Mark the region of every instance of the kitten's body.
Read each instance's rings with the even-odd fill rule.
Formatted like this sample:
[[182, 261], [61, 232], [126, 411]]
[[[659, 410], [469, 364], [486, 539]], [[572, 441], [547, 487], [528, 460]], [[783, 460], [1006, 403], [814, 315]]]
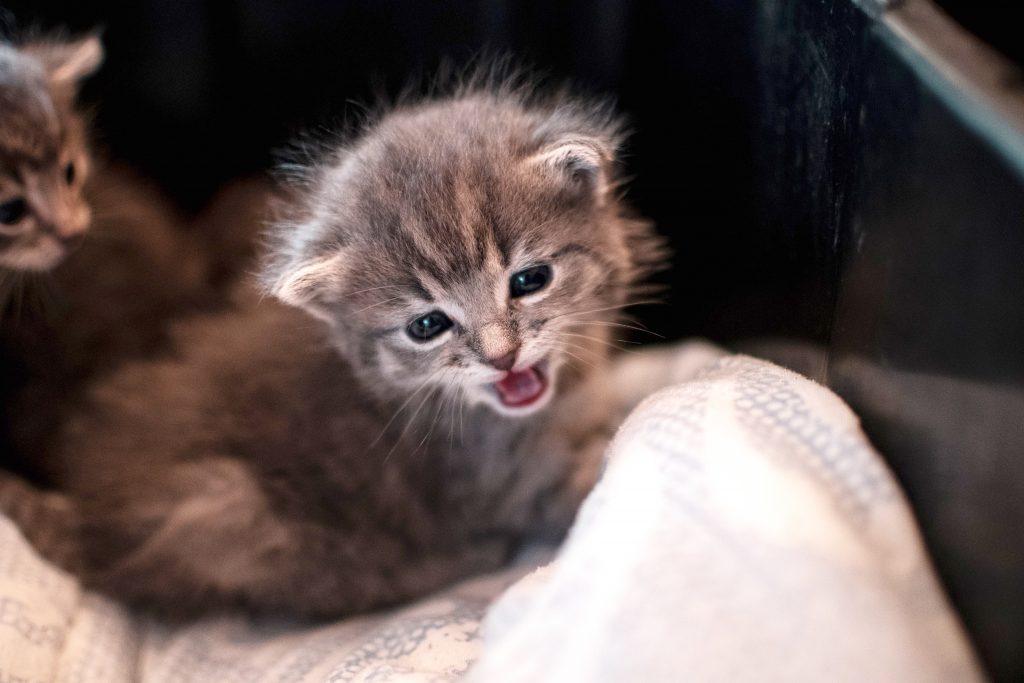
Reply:
[[616, 197], [613, 158], [618, 128], [605, 112], [562, 97], [540, 102], [501, 88], [477, 90], [392, 112], [345, 147], [333, 146], [305, 172], [288, 219], [280, 221], [263, 278], [275, 295], [318, 319], [242, 291], [235, 311], [186, 322], [179, 331], [180, 356], [126, 366], [97, 389], [90, 409], [77, 416], [64, 433], [59, 480], [79, 533], [72, 561], [87, 583], [165, 613], [191, 614], [237, 606], [312, 616], [338, 615], [407, 599], [474, 572], [500, 565], [527, 534], [564, 531], [596, 470], [598, 456], [615, 422], [604, 404], [603, 371], [610, 332], [636, 281], [662, 254], [647, 224], [632, 217]]
[[[548, 433], [550, 413], [512, 421], [497, 418], [489, 408], [428, 405], [410, 427], [405, 413], [386, 426], [402, 402], [380, 400], [366, 388], [302, 313], [267, 300], [259, 305], [250, 296], [238, 311], [188, 323], [180, 340], [189, 358], [126, 369], [102, 387], [96, 411], [74, 424], [65, 442], [79, 445], [70, 452], [62, 482], [78, 496], [86, 577], [116, 595], [165, 612], [190, 614], [232, 605], [315, 616], [336, 615], [391, 603], [430, 591], [460, 576], [499, 566], [526, 534], [564, 530], [583, 490], [572, 491], [578, 432]], [[599, 430], [589, 436], [602, 442], [609, 434]]]

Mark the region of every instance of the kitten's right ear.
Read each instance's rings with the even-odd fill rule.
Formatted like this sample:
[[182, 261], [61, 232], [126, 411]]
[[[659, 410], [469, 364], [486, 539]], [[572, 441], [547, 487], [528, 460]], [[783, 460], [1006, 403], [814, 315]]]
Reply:
[[561, 178], [572, 186], [592, 194], [598, 201], [602, 201], [608, 189], [609, 168], [613, 154], [609, 145], [598, 137], [582, 136], [568, 136], [558, 140], [532, 156], [528, 162], [546, 169]]
[[41, 62], [51, 83], [60, 86], [76, 86], [81, 80], [95, 72], [103, 62], [104, 52], [101, 41], [97, 34], [93, 33], [77, 39], [68, 41], [44, 40], [27, 43], [21, 49]]

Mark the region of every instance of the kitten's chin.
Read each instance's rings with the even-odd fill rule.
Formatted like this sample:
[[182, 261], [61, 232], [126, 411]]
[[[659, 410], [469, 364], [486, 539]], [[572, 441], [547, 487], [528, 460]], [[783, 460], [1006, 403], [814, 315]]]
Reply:
[[43, 272], [51, 270], [63, 260], [66, 250], [54, 241], [47, 240], [39, 246], [26, 250], [22, 250], [6, 253], [0, 252], [0, 266], [13, 270], [35, 272]]
[[554, 392], [553, 375], [548, 361], [545, 359], [529, 367], [507, 372], [499, 381], [486, 385], [485, 389], [489, 404], [500, 413], [515, 417], [525, 416], [539, 411], [549, 403]]

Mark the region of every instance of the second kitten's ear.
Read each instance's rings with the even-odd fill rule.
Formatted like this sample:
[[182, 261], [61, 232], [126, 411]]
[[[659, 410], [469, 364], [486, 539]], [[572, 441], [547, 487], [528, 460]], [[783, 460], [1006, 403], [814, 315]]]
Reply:
[[79, 81], [95, 72], [103, 61], [104, 53], [101, 41], [97, 34], [91, 34], [78, 39], [69, 41], [46, 40], [24, 44], [22, 49], [42, 63], [49, 79], [53, 84], [63, 86], [76, 86]]
[[602, 200], [608, 188], [609, 169], [612, 159], [612, 150], [605, 142], [597, 138], [585, 136], [563, 138], [530, 157], [529, 163], [539, 165], [560, 176], [575, 187], [592, 192], [597, 199]]

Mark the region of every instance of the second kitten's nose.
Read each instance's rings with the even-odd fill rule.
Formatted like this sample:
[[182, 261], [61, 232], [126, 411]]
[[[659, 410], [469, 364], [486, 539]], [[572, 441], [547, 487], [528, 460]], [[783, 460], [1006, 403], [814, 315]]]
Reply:
[[511, 370], [515, 363], [518, 350], [518, 348], [516, 348], [501, 356], [494, 358], [489, 358], [487, 362], [497, 369], [505, 371]]
[[63, 236], [58, 239], [65, 250], [72, 251], [77, 249], [81, 245], [85, 237], [85, 232], [79, 232], [68, 236]]

